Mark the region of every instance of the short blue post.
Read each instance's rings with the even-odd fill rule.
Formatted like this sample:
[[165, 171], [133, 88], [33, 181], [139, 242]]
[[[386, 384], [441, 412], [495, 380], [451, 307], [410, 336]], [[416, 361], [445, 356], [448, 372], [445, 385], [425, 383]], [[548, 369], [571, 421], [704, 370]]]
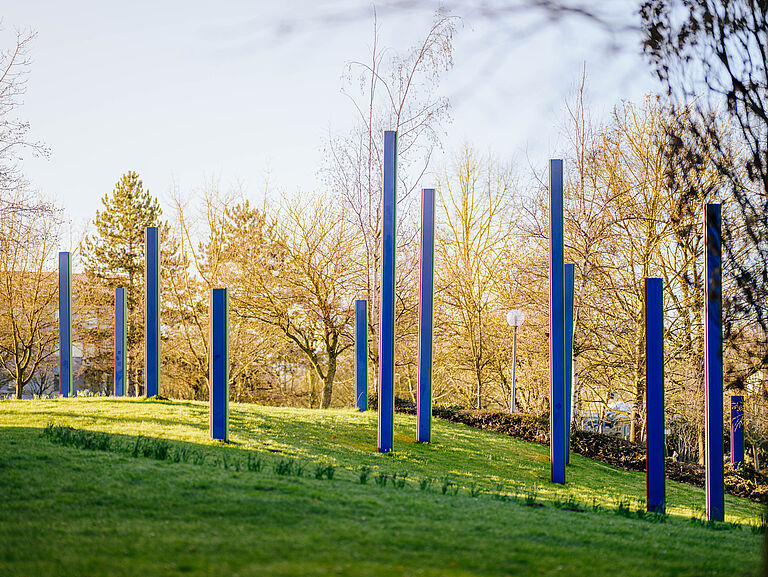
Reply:
[[570, 436], [572, 405], [572, 383], [574, 312], [574, 293], [575, 265], [567, 262], [564, 266], [564, 314], [565, 318], [564, 323], [565, 328], [564, 361], [565, 392], [564, 397], [566, 414], [565, 423], [565, 443], [564, 447], [566, 465], [570, 460]]
[[379, 347], [378, 436], [378, 451], [385, 453], [393, 450], [394, 404], [394, 363], [395, 307], [396, 186], [397, 135], [396, 131], [384, 131], [383, 189], [382, 208], [382, 246], [381, 291]]
[[228, 355], [228, 290], [225, 288], [211, 289], [210, 296], [209, 371], [210, 399], [210, 411], [209, 416], [211, 439], [228, 441], [228, 433], [229, 364]]
[[59, 252], [59, 377], [60, 393], [62, 397], [74, 396], [75, 392], [72, 371], [72, 318], [71, 313], [72, 303], [71, 280], [71, 260], [69, 252]]
[[664, 432], [665, 428], [664, 409], [664, 368], [663, 345], [663, 303], [662, 278], [645, 278], [645, 321], [646, 343], [646, 400], [647, 422], [647, 452], [646, 461], [647, 511], [652, 512], [665, 513], [665, 452]]
[[731, 396], [731, 413], [730, 426], [731, 448], [731, 466], [734, 470], [743, 466], [744, 458], [743, 406], [743, 396], [737, 395]]
[[723, 379], [722, 356], [721, 261], [721, 204], [707, 204], [705, 219], [705, 285], [704, 308], [705, 360], [705, 395], [706, 443], [705, 476], [706, 510], [708, 520], [724, 521], [723, 423]]
[[550, 317], [549, 322], [550, 408], [550, 441], [551, 483], [565, 484], [565, 456], [564, 441], [565, 416], [564, 397], [565, 392], [564, 355], [565, 332], [564, 321], [564, 258], [563, 233], [563, 160], [550, 160], [549, 181], [550, 212], [549, 227], [549, 263], [550, 267], [549, 290]]
[[160, 342], [160, 263], [159, 232], [158, 227], [146, 227], [145, 232], [145, 394], [148, 399], [159, 394]]
[[368, 321], [367, 316], [367, 300], [356, 300], [355, 305], [355, 397], [355, 405], [358, 410], [362, 412], [367, 410], [367, 358], [368, 352], [367, 325]]
[[422, 189], [421, 209], [420, 276], [419, 311], [418, 358], [417, 407], [417, 431], [416, 438], [417, 442], [429, 443], [431, 439], [432, 369], [433, 335], [433, 296], [434, 274], [434, 221], [435, 193], [434, 189]]
[[114, 396], [125, 396], [127, 392], [127, 310], [126, 288], [115, 288], [115, 321], [114, 354]]

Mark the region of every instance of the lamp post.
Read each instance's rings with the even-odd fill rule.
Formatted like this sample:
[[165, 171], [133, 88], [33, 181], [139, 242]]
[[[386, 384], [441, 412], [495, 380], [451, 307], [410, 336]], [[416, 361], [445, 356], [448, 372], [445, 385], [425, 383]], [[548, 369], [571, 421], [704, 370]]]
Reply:
[[513, 356], [512, 379], [511, 387], [510, 410], [511, 414], [515, 412], [516, 375], [516, 351], [517, 329], [524, 323], [525, 317], [524, 313], [520, 310], [510, 310], [505, 317], [510, 326], [514, 327], [513, 348]]

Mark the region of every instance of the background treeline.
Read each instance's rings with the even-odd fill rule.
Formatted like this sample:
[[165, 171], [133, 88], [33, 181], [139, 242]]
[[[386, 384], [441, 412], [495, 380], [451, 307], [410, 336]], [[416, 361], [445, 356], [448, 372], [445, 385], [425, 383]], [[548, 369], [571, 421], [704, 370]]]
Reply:
[[[451, 65], [454, 20], [439, 15], [421, 43], [404, 53], [372, 51], [371, 62], [351, 66], [349, 92], [355, 102], [353, 128], [327, 138], [321, 190], [292, 193], [268, 189], [257, 199], [242, 190], [222, 190], [214, 180], [195, 191], [174, 189], [163, 209], [135, 172], [126, 172], [103, 198], [82, 241], [65, 243], [59, 210], [29, 189], [10, 155], [3, 156], [0, 225], [0, 369], [17, 394], [50, 394], [57, 386], [57, 277], [54, 252], [64, 245], [75, 252], [74, 298], [76, 350], [83, 359], [77, 371], [85, 389], [105, 395], [112, 391], [114, 288], [128, 287], [129, 395], [143, 395], [143, 228], [161, 226], [162, 395], [203, 400], [208, 398], [208, 291], [216, 286], [230, 288], [231, 396], [236, 401], [321, 407], [353, 405], [353, 302], [360, 297], [369, 301], [369, 388], [375, 391], [378, 360], [382, 130], [398, 129], [398, 240], [396, 294], [396, 396], [415, 401], [417, 377], [419, 189], [428, 182], [437, 188], [435, 291], [434, 400], [439, 405], [497, 409], [509, 406], [512, 365], [511, 331], [504, 318], [510, 308], [525, 310], [526, 320], [518, 335], [517, 407], [530, 415], [548, 414], [548, 286], [546, 165], [534, 168], [504, 162], [469, 145], [436, 161], [449, 104], [438, 93], [440, 73]], [[726, 392], [745, 395], [745, 429], [752, 460], [759, 466], [768, 438], [766, 335], [759, 321], [765, 305], [744, 292], [743, 264], [763, 265], [752, 248], [765, 237], [740, 207], [732, 181], [738, 178], [740, 195], [766, 194], [748, 173], [750, 149], [741, 142], [738, 123], [719, 121], [709, 142], [695, 135], [705, 133], [695, 115], [655, 97], [617, 104], [607, 119], [593, 120], [583, 80], [564, 107], [562, 152], [566, 162], [566, 261], [575, 263], [574, 423], [602, 430], [608, 416], [625, 420], [631, 440], [644, 441], [644, 344], [643, 278], [654, 275], [664, 280], [666, 401], [670, 446], [685, 460], [702, 460], [704, 416], [702, 296], [704, 202], [722, 202], [728, 248], [723, 274]]]

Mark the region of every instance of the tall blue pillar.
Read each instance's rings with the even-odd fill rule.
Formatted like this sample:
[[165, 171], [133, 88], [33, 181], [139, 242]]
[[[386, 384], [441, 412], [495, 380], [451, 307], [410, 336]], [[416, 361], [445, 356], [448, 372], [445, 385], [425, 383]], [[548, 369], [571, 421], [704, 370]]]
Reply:
[[572, 403], [572, 369], [573, 363], [574, 295], [575, 265], [567, 262], [564, 266], [564, 324], [565, 328], [564, 357], [564, 370], [565, 390], [564, 399], [566, 415], [565, 420], [565, 435], [564, 448], [566, 465], [570, 461], [570, 438]]
[[565, 410], [564, 396], [565, 392], [564, 356], [565, 331], [564, 320], [564, 256], [563, 233], [563, 161], [552, 159], [549, 165], [549, 192], [550, 208], [549, 231], [549, 263], [550, 267], [549, 290], [550, 315], [549, 322], [550, 410], [550, 442], [551, 482], [565, 484], [565, 450], [564, 446]]
[[71, 314], [72, 304], [71, 281], [71, 258], [69, 252], [59, 252], [59, 379], [60, 393], [63, 397], [74, 396], [75, 392], [72, 371], [72, 318]]
[[724, 521], [723, 425], [723, 387], [722, 342], [721, 271], [721, 204], [706, 204], [705, 219], [705, 268], [704, 323], [705, 347], [705, 391], [706, 447], [705, 472], [706, 513], [709, 520]]
[[733, 470], [743, 466], [744, 458], [743, 406], [743, 396], [735, 395], [731, 397], [731, 412], [730, 427], [731, 449], [731, 466]]
[[228, 436], [229, 363], [228, 354], [228, 290], [225, 288], [211, 289], [209, 305], [210, 314], [209, 357], [210, 413], [209, 411], [210, 434], [212, 439], [226, 441]]
[[434, 241], [434, 223], [435, 193], [434, 189], [423, 189], [421, 203], [420, 281], [419, 309], [418, 358], [417, 407], [417, 431], [416, 438], [417, 442], [431, 442], [432, 370], [433, 334]]
[[146, 227], [145, 232], [145, 381], [145, 394], [148, 399], [159, 394], [160, 346], [160, 266], [159, 227]]
[[127, 389], [127, 309], [126, 288], [115, 288], [115, 319], [114, 342], [114, 396], [125, 396]]
[[382, 246], [381, 291], [379, 347], [378, 436], [378, 451], [383, 452], [391, 452], [393, 447], [394, 395], [395, 292], [396, 196], [396, 178], [397, 136], [396, 131], [384, 131], [383, 191], [382, 206]]
[[356, 300], [355, 306], [355, 406], [360, 411], [367, 411], [367, 366], [368, 350], [367, 327], [367, 301], [363, 300]]
[[646, 344], [646, 374], [647, 452], [646, 461], [647, 511], [652, 512], [665, 513], [665, 451], [664, 433], [665, 429], [664, 408], [664, 368], [663, 345], [663, 301], [662, 278], [645, 278], [645, 322]]

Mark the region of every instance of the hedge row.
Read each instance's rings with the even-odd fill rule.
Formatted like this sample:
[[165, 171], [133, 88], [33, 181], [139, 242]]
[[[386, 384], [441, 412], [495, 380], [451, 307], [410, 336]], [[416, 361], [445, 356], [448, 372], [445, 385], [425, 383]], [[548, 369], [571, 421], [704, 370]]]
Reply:
[[[549, 420], [547, 416], [536, 416], [519, 413], [511, 414], [499, 411], [477, 410], [452, 407], [434, 407], [432, 413], [435, 417], [479, 429], [494, 431], [527, 441], [549, 445]], [[616, 437], [592, 432], [577, 430], [572, 432], [570, 449], [583, 456], [627, 470], [646, 471], [645, 446]], [[734, 472], [726, 465], [724, 479], [726, 493], [747, 498], [754, 501], [768, 504], [768, 478], [747, 465]], [[703, 487], [705, 479], [705, 471], [703, 467], [695, 463], [675, 462], [668, 458], [665, 465], [666, 477], [672, 480]], [[395, 411], [415, 415], [416, 405], [411, 401], [395, 398]], [[369, 408], [377, 409], [376, 397], [369, 397]]]

